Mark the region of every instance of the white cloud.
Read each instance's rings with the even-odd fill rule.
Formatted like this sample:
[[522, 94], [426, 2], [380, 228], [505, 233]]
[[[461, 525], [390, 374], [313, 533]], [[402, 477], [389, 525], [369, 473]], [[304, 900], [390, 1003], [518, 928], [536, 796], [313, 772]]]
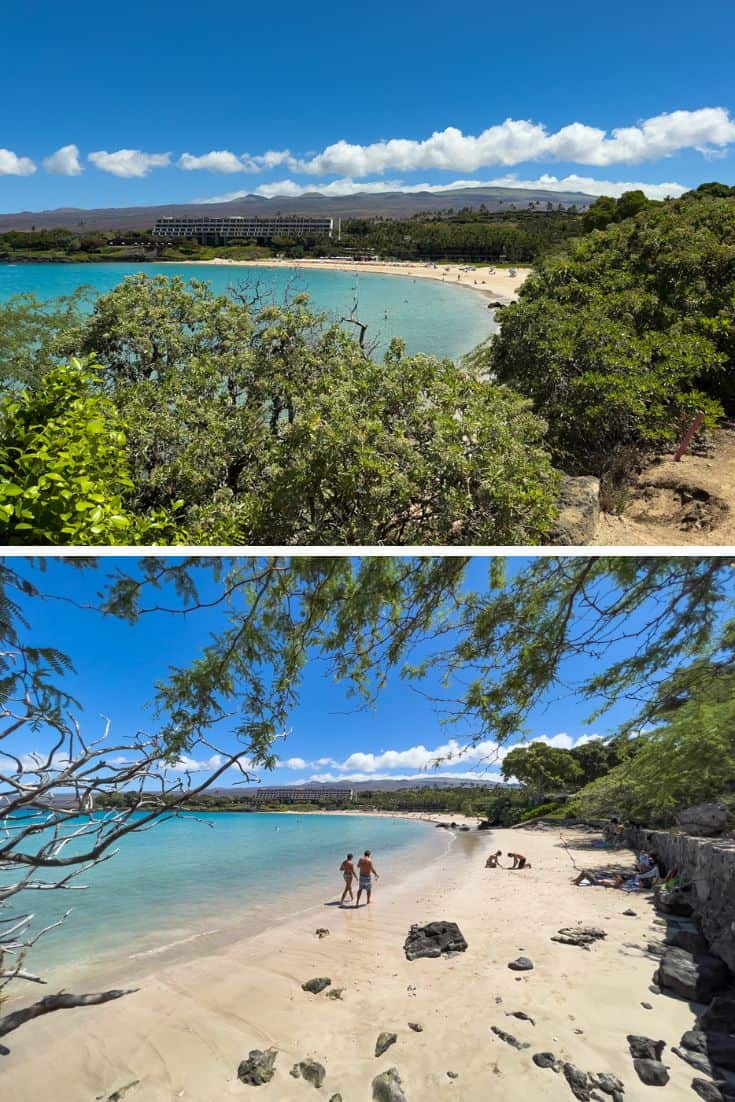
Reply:
[[[427, 773], [400, 774], [382, 773], [364, 773], [338, 774], [327, 772], [314, 774], [304, 780], [291, 782], [295, 785], [314, 783], [318, 784], [389, 780], [414, 781], [420, 780], [427, 781]], [[473, 771], [471, 772], [431, 772], [430, 779], [439, 778], [451, 780], [495, 781], [503, 783], [503, 777], [498, 773]]]
[[601, 166], [658, 159], [684, 149], [694, 149], [702, 153], [722, 148], [735, 141], [735, 123], [723, 107], [713, 107], [692, 111], [681, 110], [652, 117], [634, 126], [616, 128], [609, 132], [576, 121], [551, 134], [544, 125], [533, 121], [508, 119], [475, 135], [465, 135], [456, 126], [435, 132], [425, 141], [397, 138], [361, 145], [340, 140], [309, 159], [289, 158], [286, 162], [293, 171], [317, 175], [365, 176], [395, 170], [406, 172], [427, 169], [473, 172], [490, 165], [515, 165], [532, 161], [553, 160]]
[[223, 761], [222, 756], [215, 753], [205, 760], [198, 760], [188, 756], [183, 755], [174, 763], [165, 767], [169, 770], [175, 772], [189, 773], [196, 772], [207, 772], [216, 770], [222, 765]]
[[67, 176], [75, 176], [82, 173], [83, 169], [79, 161], [79, 149], [74, 143], [61, 147], [43, 160], [43, 165], [46, 171], [52, 174]]
[[122, 178], [142, 178], [148, 175], [152, 168], [169, 166], [172, 156], [168, 153], [146, 153], [139, 150], [121, 149], [114, 152], [96, 151], [89, 154], [88, 160], [101, 170]]
[[221, 203], [253, 195], [263, 198], [294, 198], [309, 193], [340, 197], [362, 194], [380, 194], [388, 192], [400, 192], [406, 194], [421, 192], [435, 193], [470, 188], [515, 188], [523, 190], [545, 190], [553, 193], [574, 192], [595, 196], [604, 195], [618, 197], [627, 191], [642, 190], [650, 199], [676, 198], [689, 189], [677, 182], [651, 183], [636, 181], [607, 181], [573, 174], [560, 178], [546, 173], [535, 179], [521, 179], [512, 174], [497, 178], [484, 180], [460, 179], [440, 184], [431, 184], [427, 182], [406, 184], [401, 180], [392, 180], [364, 182], [350, 178], [344, 178], [325, 183], [315, 181], [304, 185], [288, 179], [260, 185], [253, 190], [240, 190], [195, 201], [202, 204]]
[[20, 157], [12, 151], [4, 148], [0, 148], [0, 176], [5, 175], [25, 176], [33, 174], [36, 170], [36, 165], [30, 158], [24, 157]]
[[242, 172], [244, 168], [242, 161], [232, 152], [225, 150], [215, 150], [203, 155], [198, 156], [187, 153], [182, 154], [177, 163], [179, 167], [187, 171], [198, 170], [205, 170], [224, 173]]
[[[542, 742], [555, 748], [568, 749], [602, 737], [596, 734], [583, 735], [575, 739], [565, 731], [552, 735], [540, 735], [526, 742], [500, 745], [492, 740], [487, 740], [465, 748], [455, 738], [431, 749], [420, 744], [401, 750], [383, 750], [378, 753], [354, 752], [341, 762], [332, 758], [321, 758], [311, 762], [295, 759], [303, 763], [296, 768], [329, 767], [331, 779], [350, 779], [357, 780], [381, 777], [395, 777], [398, 769], [421, 770], [420, 776], [463, 776], [476, 777], [487, 768], [499, 765], [510, 750], [517, 746], [527, 745], [531, 742]], [[452, 768], [453, 763], [458, 766], [477, 765], [480, 771], [466, 774], [445, 771]], [[437, 772], [436, 765], [446, 772]]]
[[278, 766], [294, 770], [302, 770], [306, 768], [308, 764], [302, 757], [292, 757], [283, 761], [279, 761]]

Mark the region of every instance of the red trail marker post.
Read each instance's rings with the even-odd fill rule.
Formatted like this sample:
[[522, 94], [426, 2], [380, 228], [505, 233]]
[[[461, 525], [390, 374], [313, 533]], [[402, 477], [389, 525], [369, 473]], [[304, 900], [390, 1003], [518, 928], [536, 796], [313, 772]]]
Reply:
[[673, 457], [676, 462], [680, 461], [682, 457], [687, 450], [694, 436], [701, 425], [704, 418], [704, 411], [698, 410], [694, 419]]

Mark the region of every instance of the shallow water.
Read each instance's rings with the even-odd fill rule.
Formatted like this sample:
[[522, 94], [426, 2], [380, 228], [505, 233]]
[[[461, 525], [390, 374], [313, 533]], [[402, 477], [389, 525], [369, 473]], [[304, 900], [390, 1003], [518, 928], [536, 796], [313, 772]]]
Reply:
[[423, 862], [446, 844], [445, 834], [422, 822], [395, 818], [287, 813], [186, 813], [122, 840], [117, 854], [79, 879], [88, 888], [79, 892], [60, 891], [27, 893], [20, 906], [33, 907], [36, 929], [60, 918], [69, 907], [74, 908], [62, 927], [41, 939], [29, 959], [29, 968], [41, 971], [52, 982], [68, 982], [70, 976], [112, 969], [124, 962], [131, 968], [150, 968], [169, 951], [197, 951], [196, 943], [214, 935], [246, 936], [305, 907], [324, 905], [324, 924], [328, 926], [329, 908], [339, 899], [343, 884], [338, 868], [348, 851], [358, 856], [369, 847], [382, 880], [377, 891], [399, 881], [415, 862]]
[[[393, 335], [405, 340], [408, 354], [427, 353], [456, 360], [487, 339], [495, 329], [494, 316], [482, 294], [434, 280], [326, 270], [270, 268], [266, 267], [202, 266], [172, 263], [143, 265], [116, 263], [65, 264], [32, 263], [0, 266], [0, 302], [22, 292], [34, 292], [42, 301], [70, 294], [81, 285], [89, 286], [97, 293], [107, 293], [127, 276], [141, 271], [150, 276], [160, 274], [208, 282], [216, 293], [226, 293], [231, 287], [259, 284], [260, 289], [281, 303], [285, 295], [308, 291], [315, 311], [326, 313], [332, 322], [349, 313], [357, 299], [359, 319], [368, 324], [366, 341], [377, 342], [376, 355], [383, 355]], [[347, 326], [349, 332], [355, 333], [355, 326]]]

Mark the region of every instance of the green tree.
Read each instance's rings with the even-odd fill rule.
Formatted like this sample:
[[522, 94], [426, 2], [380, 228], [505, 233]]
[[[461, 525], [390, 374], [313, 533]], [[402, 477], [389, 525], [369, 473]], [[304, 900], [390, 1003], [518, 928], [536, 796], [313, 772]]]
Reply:
[[545, 794], [554, 794], [575, 784], [582, 776], [582, 769], [568, 750], [556, 748], [540, 742], [535, 742], [528, 746], [516, 746], [505, 755], [502, 765], [502, 774], [506, 780], [516, 779], [531, 790], [532, 801], [537, 804], [541, 802]]
[[99, 365], [75, 361], [51, 369], [34, 391], [27, 389], [0, 399], [0, 534], [5, 544], [88, 544], [92, 545], [175, 542], [179, 536], [172, 518], [163, 511], [145, 516], [132, 512], [126, 502], [132, 488], [126, 457], [124, 425], [110, 399], [98, 392]]
[[196, 543], [277, 544], [532, 543], [544, 539], [554, 516], [557, 478], [545, 451], [545, 425], [512, 390], [489, 383], [482, 373], [427, 356], [406, 357], [396, 341], [382, 363], [375, 361], [338, 326], [328, 326], [309, 310], [306, 296], [296, 296], [288, 306], [266, 306], [213, 295], [207, 285], [135, 276], [96, 302], [93, 313], [65, 336], [67, 348], [95, 354], [105, 370], [105, 381], [128, 426], [128, 456], [138, 509], [169, 508], [172, 501], [185, 501], [184, 522]]
[[650, 205], [635, 217], [608, 226], [603, 232], [586, 236], [543, 263], [521, 290], [519, 302], [502, 310], [502, 331], [489, 349], [481, 351], [474, 361], [533, 400], [535, 409], [548, 420], [551, 450], [559, 464], [576, 473], [592, 472], [610, 480], [627, 475], [643, 453], [668, 448], [679, 439], [699, 408], [705, 412], [705, 428], [711, 428], [735, 400], [735, 314], [732, 306], [735, 282], [732, 257], [735, 246], [735, 200], [691, 195], [670, 203]]
[[571, 810], [580, 815], [605, 815], [616, 812], [652, 825], [670, 826], [678, 811], [698, 803], [720, 799], [724, 795], [735, 798], [735, 675], [731, 669], [714, 676], [710, 667], [708, 679], [698, 682], [690, 696], [673, 710], [664, 706], [664, 715], [653, 731], [647, 731], [631, 741], [637, 751], [606, 774], [583, 788], [573, 799]]

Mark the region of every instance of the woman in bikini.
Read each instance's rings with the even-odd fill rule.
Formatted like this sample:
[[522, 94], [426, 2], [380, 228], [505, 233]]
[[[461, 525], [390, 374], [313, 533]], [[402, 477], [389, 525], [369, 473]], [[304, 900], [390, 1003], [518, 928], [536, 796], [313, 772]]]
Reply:
[[345, 887], [340, 900], [340, 906], [344, 905], [345, 899], [348, 895], [351, 901], [354, 899], [352, 888], [352, 881], [357, 878], [353, 862], [353, 854], [349, 853], [340, 866], [340, 870], [343, 874], [345, 883]]

